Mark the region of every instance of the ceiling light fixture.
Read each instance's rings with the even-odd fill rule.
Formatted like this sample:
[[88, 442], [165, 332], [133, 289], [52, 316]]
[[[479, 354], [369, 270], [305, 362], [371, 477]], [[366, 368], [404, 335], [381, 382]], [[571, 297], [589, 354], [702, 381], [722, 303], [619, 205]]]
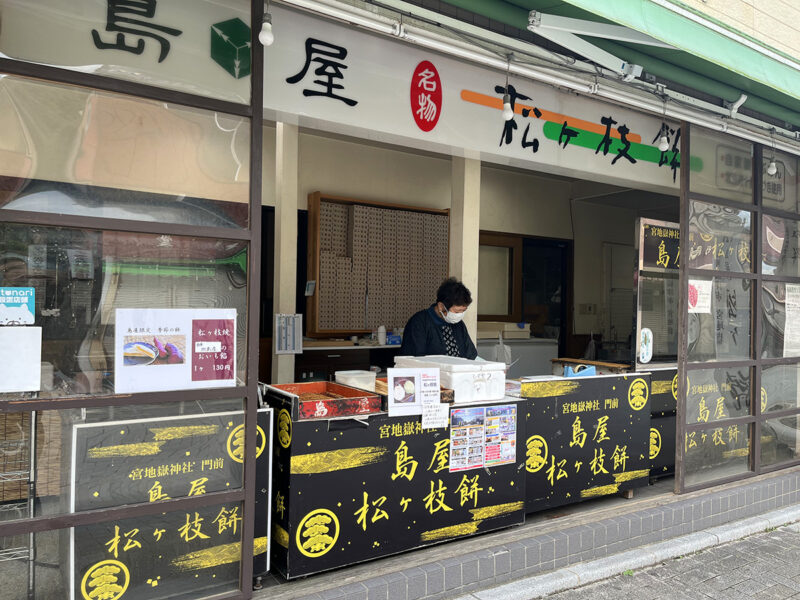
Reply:
[[503, 103], [502, 116], [505, 121], [510, 121], [514, 116], [514, 111], [511, 102], [511, 98], [509, 92], [509, 76], [511, 56], [510, 53], [507, 58], [506, 80], [505, 85], [505, 92], [503, 98]]
[[266, 47], [271, 45], [274, 41], [274, 37], [272, 23], [272, 18], [269, 12], [269, 4], [267, 3], [265, 7], [261, 29], [258, 35], [259, 42]]

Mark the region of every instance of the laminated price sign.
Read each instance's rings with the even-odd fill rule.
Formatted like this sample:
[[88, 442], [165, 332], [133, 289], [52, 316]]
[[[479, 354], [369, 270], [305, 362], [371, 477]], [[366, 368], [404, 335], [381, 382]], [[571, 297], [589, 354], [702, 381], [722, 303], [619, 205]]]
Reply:
[[116, 309], [115, 369], [115, 393], [127, 393], [236, 386], [236, 309]]

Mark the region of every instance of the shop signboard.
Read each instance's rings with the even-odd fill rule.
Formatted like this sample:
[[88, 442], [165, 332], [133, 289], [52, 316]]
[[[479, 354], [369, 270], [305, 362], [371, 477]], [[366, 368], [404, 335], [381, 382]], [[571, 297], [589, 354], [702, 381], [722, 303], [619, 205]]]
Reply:
[[[243, 483], [244, 423], [241, 411], [73, 425], [71, 508], [73, 512], [193, 496], [240, 488]], [[234, 502], [186, 511], [161, 512], [154, 515], [78, 527], [70, 530], [71, 599], [94, 598], [155, 599], [216, 592], [239, 587], [240, 547], [243, 525], [241, 503]], [[265, 574], [269, 568], [269, 547], [271, 459], [269, 451], [273, 411], [265, 408], [258, 411], [256, 467], [257, 471], [254, 555], [254, 575]], [[109, 595], [97, 596], [101, 588]]]
[[[265, 107], [268, 118], [298, 123], [307, 127], [450, 154], [473, 155], [485, 161], [535, 169], [556, 174], [574, 174], [576, 169], [597, 181], [642, 187], [674, 194], [678, 188], [680, 126], [668, 122], [663, 129], [661, 116], [650, 116], [588, 97], [565, 93], [547, 85], [511, 75], [507, 90], [504, 73], [439, 54], [406, 42], [372, 34], [277, 5], [271, 10], [276, 39], [265, 54]], [[504, 92], [508, 91], [515, 116], [506, 122], [501, 114]], [[663, 130], [671, 143], [668, 151], [659, 151], [657, 145]], [[423, 80], [432, 90], [420, 101]], [[691, 168], [702, 169], [702, 160], [693, 158]]]
[[9, 57], [68, 68], [160, 86], [241, 103], [250, 103], [250, 23], [249, 4], [234, 0], [186, 0], [123, 2], [112, 0], [38, 0], [34, 4], [28, 0], [2, 0], [3, 27], [0, 33], [0, 52]]
[[521, 393], [527, 400], [523, 406], [526, 417], [526, 506], [529, 513], [648, 485], [650, 470], [650, 373], [629, 374], [522, 382]]
[[648, 268], [665, 269], [678, 271], [679, 266], [680, 253], [679, 242], [679, 228], [676, 223], [674, 227], [642, 221], [642, 268]]
[[[519, 412], [519, 401], [470, 406], [481, 415], [465, 415], [457, 422], [467, 436], [473, 428], [481, 457], [481, 469], [463, 470], [453, 461], [455, 449], [466, 449], [465, 443], [455, 447], [451, 428], [423, 429], [420, 416], [388, 417], [386, 412], [363, 419], [325, 419], [313, 421], [292, 421], [290, 403], [278, 395], [267, 398], [276, 410], [273, 559], [280, 573], [291, 579], [424, 546], [523, 523], [524, 519], [524, 475], [518, 462], [523, 456], [524, 435], [514, 418]], [[514, 441], [513, 451], [500, 445], [501, 434]], [[514, 433], [508, 430], [513, 420]]]

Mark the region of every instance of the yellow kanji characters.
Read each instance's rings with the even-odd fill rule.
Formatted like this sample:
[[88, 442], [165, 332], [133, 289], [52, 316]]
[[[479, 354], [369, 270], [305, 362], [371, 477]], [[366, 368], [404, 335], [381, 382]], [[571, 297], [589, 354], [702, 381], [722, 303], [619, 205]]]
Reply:
[[157, 479], [153, 485], [148, 491], [149, 502], [154, 502], [156, 501], [170, 499], [170, 498], [163, 490], [161, 483]]
[[156, 541], [160, 541], [162, 537], [166, 530], [164, 529], [160, 529], [156, 528], [153, 533], [153, 535], [156, 539]]
[[733, 443], [734, 445], [738, 442], [739, 432], [739, 425], [732, 425], [727, 428], [727, 433], [728, 441]]
[[581, 425], [581, 421], [579, 416], [576, 416], [572, 424], [572, 439], [570, 443], [570, 447], [578, 446], [582, 449], [587, 438], [587, 434]]
[[665, 268], [669, 267], [668, 266], [670, 257], [665, 247], [665, 243], [662, 239], [658, 247], [659, 255], [656, 264]]
[[126, 532], [120, 537], [120, 529], [118, 525], [115, 525], [115, 533], [111, 540], [110, 540], [104, 544], [108, 547], [108, 552], [114, 555], [115, 558], [118, 558], [119, 552], [119, 546], [124, 536], [125, 540], [125, 544], [123, 548], [123, 553], [133, 548], [142, 548], [141, 543], [135, 539], [139, 532], [138, 527]]
[[[546, 472], [546, 476], [552, 487], [556, 481], [569, 476], [564, 468], [563, 468], [566, 463], [566, 459], [556, 462], [555, 456], [551, 454], [551, 463]], [[558, 470], [556, 474], [556, 469]]]
[[696, 432], [692, 431], [693, 432], [687, 432], [686, 437], [686, 451], [693, 448], [697, 448]]
[[[446, 469], [449, 469], [449, 448], [450, 440], [447, 438], [439, 441], [434, 444], [434, 450], [432, 458], [427, 470], [429, 471], [433, 469], [433, 473], [438, 473]], [[436, 465], [434, 469], [434, 464]]]
[[191, 486], [189, 491], [188, 496], [202, 495], [206, 493], [206, 489], [205, 485], [208, 480], [205, 476], [190, 482]]
[[609, 416], [600, 416], [597, 421], [595, 433], [592, 439], [598, 443], [610, 439], [607, 433], [608, 424]]
[[594, 453], [594, 457], [590, 463], [590, 466], [593, 474], [596, 475], [600, 473], [609, 473], [604, 466], [605, 455], [602, 448], [595, 448]]
[[222, 535], [226, 530], [231, 529], [234, 536], [237, 532], [238, 525], [242, 519], [238, 512], [238, 505], [229, 510], [225, 507], [221, 508], [218, 514], [212, 522], [218, 524], [218, 533]]
[[723, 428], [715, 428], [712, 433], [712, 438], [715, 446], [726, 445], [726, 444], [723, 438]]
[[189, 542], [197, 538], [202, 539], [208, 539], [209, 536], [201, 532], [201, 525], [203, 520], [196, 511], [193, 521], [188, 513], [186, 515], [186, 523], [179, 528], [179, 535], [185, 542]]
[[621, 447], [617, 445], [612, 455], [613, 465], [613, 470], [620, 470], [624, 471], [626, 466], [626, 462], [629, 457], [627, 454], [627, 445]]
[[[357, 523], [362, 526], [362, 530], [366, 531], [367, 523], [367, 517], [370, 507], [369, 497], [367, 492], [363, 492], [363, 505], [354, 514], [357, 518]], [[383, 496], [371, 502], [371, 504], [374, 509], [370, 522], [374, 523], [382, 519], [389, 519], [388, 513], [384, 510], [380, 508], [386, 501], [386, 496]]]
[[452, 509], [445, 504], [445, 492], [447, 488], [443, 484], [440, 478], [438, 481], [438, 486], [437, 488], [432, 480], [430, 483], [430, 493], [424, 497], [425, 509], [427, 509], [431, 515], [440, 510], [451, 511]]
[[576, 473], [578, 473], [583, 463], [583, 461], [575, 461], [575, 465], [574, 463]]
[[401, 441], [400, 445], [395, 452], [396, 460], [396, 470], [391, 476], [392, 481], [393, 481], [400, 477], [404, 477], [410, 481], [412, 481], [418, 465], [418, 461], [414, 460], [413, 456], [409, 455], [407, 446], [405, 441]]
[[454, 492], [460, 494], [460, 506], [464, 506], [465, 503], [472, 501], [474, 507], [477, 507], [478, 496], [478, 492], [484, 489], [478, 485], [479, 474], [476, 474], [472, 479], [463, 474], [460, 484]]
[[402, 507], [402, 512], [405, 512], [412, 499], [408, 498], [402, 497], [400, 501], [400, 503]]
[[698, 411], [698, 422], [708, 422], [709, 417], [710, 415], [710, 411], [707, 406], [705, 401], [705, 397], [701, 397], [699, 404]]
[[285, 498], [279, 491], [276, 495], [276, 512], [282, 520], [284, 518], [285, 506]]
[[391, 434], [391, 432], [390, 425], [386, 424], [380, 426], [379, 430], [380, 438], [382, 439], [389, 438]]
[[725, 409], [725, 398], [722, 396], [716, 400], [716, 406], [714, 414], [714, 419], [718, 420], [726, 418], [728, 415]]

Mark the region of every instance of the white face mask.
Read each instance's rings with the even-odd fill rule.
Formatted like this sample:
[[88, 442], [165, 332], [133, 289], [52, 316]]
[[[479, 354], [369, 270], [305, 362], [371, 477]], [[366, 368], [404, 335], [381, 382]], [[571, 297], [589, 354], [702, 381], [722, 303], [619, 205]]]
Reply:
[[458, 313], [453, 312], [449, 310], [444, 317], [444, 319], [447, 323], [454, 324], [461, 322], [464, 316], [464, 312]]

